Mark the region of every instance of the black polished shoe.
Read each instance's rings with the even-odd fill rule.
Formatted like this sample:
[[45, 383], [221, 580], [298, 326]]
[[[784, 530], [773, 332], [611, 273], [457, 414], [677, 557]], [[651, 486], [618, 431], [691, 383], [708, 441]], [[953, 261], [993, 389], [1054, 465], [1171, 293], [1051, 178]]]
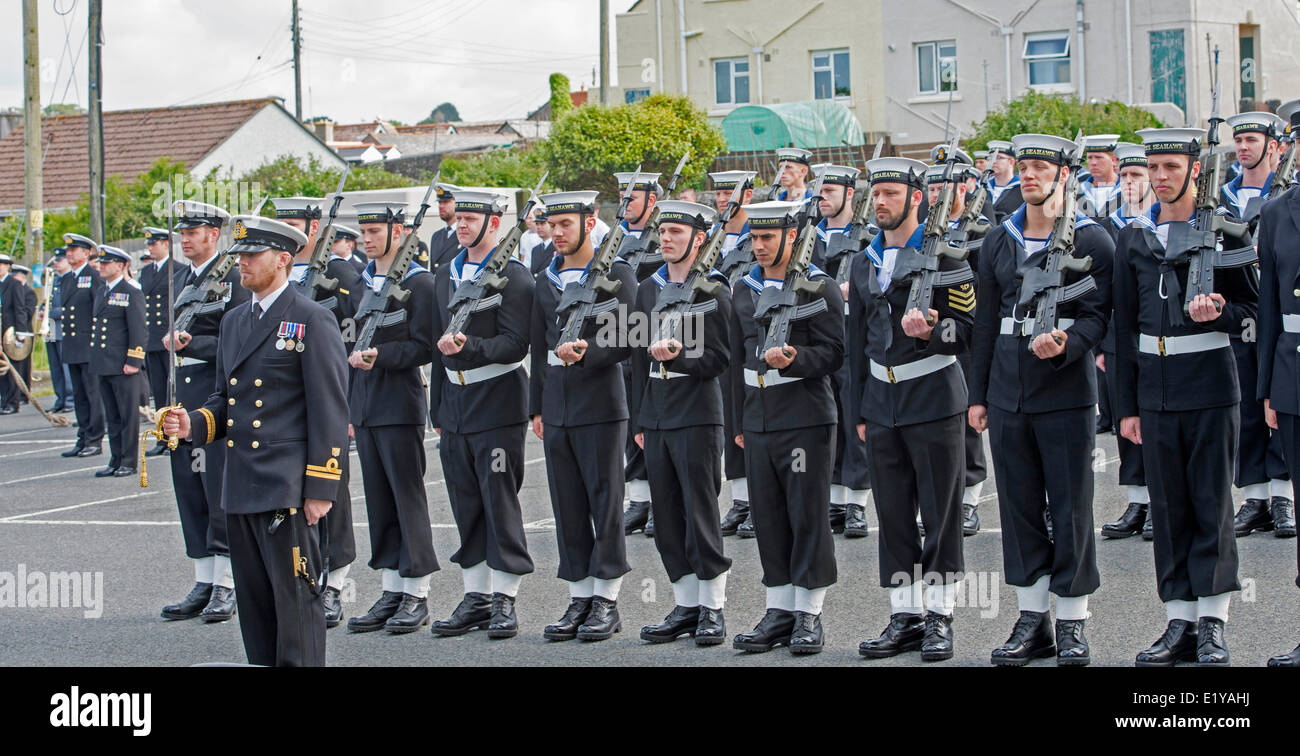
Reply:
[[694, 635], [700, 620], [700, 607], [687, 607], [676, 605], [670, 612], [663, 621], [657, 624], [645, 626], [640, 631], [640, 639], [651, 643], [664, 643], [673, 641], [684, 635]]
[[1197, 635], [1196, 656], [1197, 666], [1208, 667], [1225, 667], [1230, 665], [1230, 658], [1225, 637], [1225, 622], [1221, 619], [1210, 617], [1199, 617], [1197, 625]]
[[1273, 497], [1270, 506], [1271, 515], [1274, 525], [1274, 535], [1279, 538], [1287, 538], [1296, 537], [1297, 531], [1294, 502], [1284, 497]]
[[599, 596], [592, 596], [590, 609], [585, 620], [577, 629], [576, 636], [579, 640], [590, 641], [604, 640], [610, 638], [613, 634], [621, 631], [621, 621], [616, 601]]
[[1246, 499], [1234, 517], [1233, 524], [1234, 532], [1237, 537], [1246, 536], [1255, 531], [1268, 532], [1274, 530], [1274, 522], [1270, 510], [1269, 501], [1262, 499]]
[[968, 504], [963, 502], [962, 507], [962, 533], [963, 537], [972, 536], [979, 532], [980, 526], [978, 508], [978, 504]]
[[653, 538], [654, 534], [654, 511], [652, 505], [648, 511], [648, 515], [643, 530], [644, 537]]
[[735, 535], [739, 526], [748, 518], [750, 507], [747, 501], [734, 500], [731, 508], [722, 519], [720, 523], [720, 534], [725, 537]]
[[156, 445], [146, 453], [146, 456], [151, 457], [160, 456], [169, 452], [169, 447], [164, 443]]
[[224, 622], [234, 617], [237, 611], [235, 589], [222, 586], [214, 585], [209, 602], [200, 614], [200, 618], [205, 622], [210, 623]]
[[1144, 541], [1153, 541], [1154, 535], [1153, 531], [1152, 512], [1151, 507], [1148, 506], [1145, 520], [1142, 527], [1141, 536]]
[[736, 533], [736, 537], [744, 539], [756, 538], [753, 514], [751, 509], [746, 518], [737, 528]]
[[341, 597], [339, 589], [327, 585], [322, 594], [322, 601], [324, 609], [326, 628], [329, 629], [337, 626], [341, 623], [343, 615], [343, 610], [341, 604]]
[[650, 513], [650, 501], [630, 501], [627, 509], [624, 513], [623, 522], [624, 531], [625, 535], [630, 535], [640, 530], [644, 529]]
[[431, 620], [428, 610], [426, 598], [418, 597], [410, 594], [402, 593], [400, 603], [397, 610], [384, 624], [384, 629], [393, 634], [404, 634], [414, 632]]
[[1173, 667], [1178, 662], [1193, 662], [1197, 660], [1198, 633], [1196, 624], [1185, 620], [1177, 619], [1170, 621], [1161, 637], [1149, 648], [1137, 654], [1135, 667]]
[[998, 666], [1023, 666], [1036, 658], [1045, 658], [1056, 654], [1057, 649], [1049, 623], [1050, 619], [1048, 612], [1037, 612], [1021, 610], [1008, 640], [1001, 646], [991, 652], [991, 664]]
[[1147, 518], [1148, 503], [1130, 502], [1124, 512], [1116, 521], [1104, 524], [1101, 529], [1101, 536], [1110, 539], [1121, 539], [1139, 535]]
[[17, 414], [19, 410], [17, 406], [10, 407], [6, 407], [0, 408], [0, 415], [6, 415]]
[[795, 612], [795, 622], [790, 637], [789, 646], [791, 654], [802, 655], [821, 653], [824, 643], [824, 635], [819, 613], [815, 615], [805, 612]]
[[518, 624], [515, 609], [515, 598], [498, 592], [492, 594], [491, 617], [488, 627], [487, 636], [493, 639], [501, 639], [515, 637], [518, 633]]
[[493, 597], [481, 592], [471, 592], [465, 594], [449, 618], [432, 622], [431, 631], [433, 635], [445, 637], [460, 636], [474, 630], [486, 629], [491, 621]]
[[1276, 655], [1270, 658], [1267, 663], [1267, 667], [1288, 667], [1295, 668], [1300, 667], [1300, 644], [1292, 652]]
[[907, 651], [918, 650], [921, 646], [925, 628], [924, 620], [920, 614], [906, 613], [892, 613], [889, 623], [880, 636], [859, 643], [859, 654], [868, 658], [888, 658]]
[[1057, 651], [1057, 657], [1056, 662], [1058, 666], [1087, 666], [1090, 662], [1090, 649], [1084, 633], [1085, 620], [1058, 620], [1055, 624], [1055, 631]]
[[751, 632], [738, 635], [733, 639], [733, 648], [750, 652], [766, 652], [776, 647], [789, 644], [795, 624], [795, 613], [778, 609], [769, 608]]
[[861, 505], [850, 503], [846, 505], [846, 511], [844, 533], [847, 538], [859, 538], [869, 536], [869, 530], [867, 521], [865, 517], [865, 508]]
[[572, 598], [568, 606], [559, 621], [544, 628], [543, 637], [549, 640], [560, 641], [572, 640], [576, 638], [578, 629], [586, 619], [590, 611], [592, 600], [591, 596], [581, 598]]
[[694, 635], [695, 645], [700, 646], [708, 646], [719, 645], [725, 641], [725, 621], [722, 610], [701, 606], [699, 610], [699, 617]]
[[361, 633], [377, 631], [383, 628], [387, 620], [395, 614], [401, 604], [403, 593], [396, 591], [384, 591], [381, 596], [372, 606], [365, 615], [349, 618], [347, 624], [348, 632]]
[[953, 655], [953, 645], [952, 616], [929, 611], [927, 611], [924, 620], [924, 634], [921, 645], [921, 660], [926, 661], [938, 661], [951, 659]]
[[80, 453], [85, 447], [79, 443], [72, 449], [61, 453], [60, 456], [66, 458], [71, 458], [78, 457]]
[[110, 465], [103, 469], [95, 472], [93, 477], [100, 478], [113, 477], [116, 473], [117, 467]]
[[842, 534], [845, 532], [846, 520], [846, 505], [841, 503], [833, 503], [829, 505], [829, 521], [832, 534]]
[[100, 455], [103, 453], [102, 445], [97, 444], [93, 446], [87, 446], [81, 449], [75, 456], [81, 458]]
[[183, 620], [198, 617], [210, 600], [213, 587], [213, 583], [196, 582], [187, 596], [179, 602], [164, 606], [161, 612], [163, 618], [169, 620]]
[[57, 404], [50, 408], [49, 412], [52, 414], [59, 413], [65, 411], [65, 405], [61, 404]]
[[137, 469], [134, 467], [129, 467], [123, 466], [118, 468], [113, 472], [113, 477], [132, 477], [137, 475]]

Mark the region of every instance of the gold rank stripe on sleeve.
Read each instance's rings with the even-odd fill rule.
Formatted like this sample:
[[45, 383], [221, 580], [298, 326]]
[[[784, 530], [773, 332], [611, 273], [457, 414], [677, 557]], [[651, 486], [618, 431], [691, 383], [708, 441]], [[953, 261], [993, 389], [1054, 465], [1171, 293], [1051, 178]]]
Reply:
[[137, 347], [128, 350], [126, 354], [130, 358], [140, 359], [144, 359], [145, 355], [143, 347]]
[[341, 469], [337, 459], [330, 459], [325, 466], [309, 465], [306, 466], [305, 475], [311, 477], [315, 477], [333, 481], [341, 481]]
[[971, 284], [967, 283], [957, 287], [953, 287], [949, 288], [949, 296], [948, 303], [951, 308], [963, 312], [971, 312], [975, 308], [976, 302], [975, 290]]
[[216, 427], [215, 419], [211, 411], [201, 407], [198, 411], [203, 415], [206, 425], [206, 440], [203, 445], [210, 444], [215, 439]]

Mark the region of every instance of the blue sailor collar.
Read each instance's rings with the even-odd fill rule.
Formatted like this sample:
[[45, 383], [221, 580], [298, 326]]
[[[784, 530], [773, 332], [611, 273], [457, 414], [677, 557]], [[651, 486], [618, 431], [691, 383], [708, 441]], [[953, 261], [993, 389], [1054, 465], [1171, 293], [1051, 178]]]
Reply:
[[738, 236], [742, 240], [750, 235], [750, 226], [747, 220], [739, 233], [731, 232], [727, 232], [726, 236]]
[[829, 238], [832, 233], [846, 233], [848, 226], [828, 227], [828, 219], [823, 218], [815, 228], [816, 233], [823, 243], [829, 243]]
[[[1022, 205], [1001, 224], [1017, 243], [1023, 248], [1025, 247], [1024, 224], [1028, 206]], [[1095, 221], [1085, 215], [1076, 212], [1076, 219], [1075, 230], [1090, 226], [1098, 225]]]
[[1014, 174], [1011, 180], [1005, 185], [1001, 186], [997, 185], [995, 176], [991, 176], [988, 183], [991, 188], [1004, 189], [1019, 185], [1020, 179], [1018, 174]]
[[[1222, 192], [1224, 196], [1236, 206], [1241, 207], [1241, 201], [1239, 200], [1238, 193], [1243, 187], [1244, 174], [1240, 173], [1229, 182], [1222, 186]], [[1263, 195], [1267, 187], [1271, 186], [1275, 172], [1271, 171], [1262, 187], [1249, 187], [1259, 189]]]
[[[883, 265], [883, 254], [885, 247], [885, 235], [882, 230], [873, 240], [865, 252], [875, 265], [879, 267]], [[908, 240], [905, 246], [920, 250], [924, 237], [924, 225], [918, 225]]]
[[[787, 200], [788, 193], [788, 189], [783, 187], [778, 192], [776, 198], [777, 201], [794, 201], [792, 200]], [[810, 187], [806, 186], [802, 200], [806, 200], [812, 197], [813, 195]]]
[[[764, 279], [762, 266], [756, 262], [748, 273], [740, 279], [743, 283], [756, 292], [761, 294], [764, 288]], [[810, 263], [807, 275], [809, 279], [819, 276], [829, 277], [829, 275], [816, 266]], [[720, 272], [715, 270], [711, 276], [715, 274], [721, 275]]]
[[[666, 262], [649, 277], [661, 289], [670, 284], [679, 285], [683, 285], [682, 283], [670, 281], [668, 277], [668, 265]], [[729, 278], [716, 268], [713, 268], [709, 274], [708, 278], [716, 278], [723, 284], [729, 285]]]
[[[416, 275], [422, 273], [429, 273], [430, 271], [426, 268], [413, 261], [408, 264], [408, 268], [401, 281], [405, 281]], [[368, 286], [372, 286], [375, 272], [375, 261], [368, 262], [366, 267], [362, 273], [362, 278]]]
[[[1158, 222], [1159, 215], [1161, 210], [1161, 203], [1156, 202], [1146, 214], [1137, 216], [1132, 219], [1132, 223], [1142, 226], [1154, 232], [1158, 225], [1165, 225]], [[1194, 211], [1191, 217], [1186, 222], [1194, 224], [1196, 216]]]
[[[559, 264], [564, 257], [556, 253], [553, 257], [550, 263], [545, 269], [547, 277], [557, 290], [562, 290], [566, 287], [559, 275]], [[595, 260], [594, 255], [592, 259], [584, 268], [578, 283], [585, 283], [590, 269], [591, 262]]]

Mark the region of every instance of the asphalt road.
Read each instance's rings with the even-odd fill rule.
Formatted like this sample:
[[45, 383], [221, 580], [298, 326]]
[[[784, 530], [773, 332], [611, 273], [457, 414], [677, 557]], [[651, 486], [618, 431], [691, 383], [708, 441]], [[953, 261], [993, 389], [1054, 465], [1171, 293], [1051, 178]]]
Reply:
[[[0, 588], [7, 574], [77, 571], [103, 575], [100, 608], [70, 607], [0, 607], [0, 665], [165, 666], [244, 661], [237, 621], [209, 626], [197, 621], [167, 622], [159, 618], [159, 608], [182, 597], [192, 585], [192, 569], [184, 553], [167, 464], [153, 457], [149, 488], [141, 489], [135, 479], [94, 479], [91, 474], [106, 463], [106, 457], [65, 460], [58, 455], [73, 444], [74, 430], [50, 428], [31, 408], [0, 419]], [[399, 637], [381, 632], [352, 636], [341, 626], [328, 632], [329, 665], [656, 665], [831, 665], [880, 666], [922, 665], [917, 652], [872, 662], [858, 657], [857, 643], [880, 632], [890, 616], [886, 591], [878, 586], [877, 539], [871, 507], [872, 536], [855, 540], [834, 538], [840, 579], [828, 592], [823, 616], [827, 646], [819, 656], [794, 657], [782, 649], [752, 656], [723, 646], [697, 649], [688, 639], [653, 647], [638, 640], [639, 627], [659, 621], [673, 606], [672, 591], [651, 539], [638, 535], [628, 537], [628, 558], [634, 569], [625, 579], [619, 603], [624, 631], [605, 642], [546, 642], [541, 628], [558, 618], [567, 603], [567, 586], [556, 578], [556, 544], [540, 442], [529, 434], [522, 505], [536, 572], [525, 579], [518, 600], [520, 636], [499, 642], [479, 633], [452, 639], [434, 638], [427, 630]], [[1244, 592], [1233, 599], [1227, 637], [1235, 666], [1256, 666], [1300, 641], [1300, 593], [1296, 588], [1296, 541], [1258, 534], [1238, 540]], [[1092, 598], [1087, 629], [1094, 665], [1125, 666], [1164, 629], [1164, 611], [1157, 598], [1151, 544], [1136, 537], [1112, 542], [1099, 537], [1096, 545], [1103, 585]], [[983, 531], [964, 540], [968, 587], [955, 613], [956, 656], [942, 665], [988, 666], [990, 650], [1004, 641], [1018, 615], [1014, 590], [1003, 583], [1000, 534], [994, 484], [990, 479], [980, 508]], [[463, 593], [458, 567], [446, 560], [459, 544], [431, 431], [426, 483], [435, 545], [443, 569], [433, 575], [430, 608], [436, 618], [448, 615]], [[764, 596], [755, 540], [725, 539], [732, 561], [725, 612], [729, 635], [748, 630], [762, 615]], [[343, 602], [347, 617], [363, 613], [380, 593], [378, 574], [364, 566], [370, 552], [359, 469], [352, 455], [352, 491], [358, 555]], [[1105, 435], [1098, 444], [1106, 453], [1105, 469], [1098, 473], [1094, 510], [1098, 527], [1122, 512], [1126, 498], [1118, 485], [1114, 437]], [[719, 505], [725, 512], [730, 500], [725, 484]], [[1050, 658], [1033, 666], [1054, 666]]]

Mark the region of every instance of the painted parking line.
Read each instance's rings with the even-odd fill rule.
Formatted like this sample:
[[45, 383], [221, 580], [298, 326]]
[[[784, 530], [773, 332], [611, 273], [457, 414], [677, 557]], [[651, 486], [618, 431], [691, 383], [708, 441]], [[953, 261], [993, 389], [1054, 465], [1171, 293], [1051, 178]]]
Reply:
[[0, 523], [17, 521], [27, 518], [45, 515], [97, 505], [141, 498], [155, 495], [156, 491], [145, 491], [137, 493], [96, 501], [82, 503], [36, 511], [0, 518]]

